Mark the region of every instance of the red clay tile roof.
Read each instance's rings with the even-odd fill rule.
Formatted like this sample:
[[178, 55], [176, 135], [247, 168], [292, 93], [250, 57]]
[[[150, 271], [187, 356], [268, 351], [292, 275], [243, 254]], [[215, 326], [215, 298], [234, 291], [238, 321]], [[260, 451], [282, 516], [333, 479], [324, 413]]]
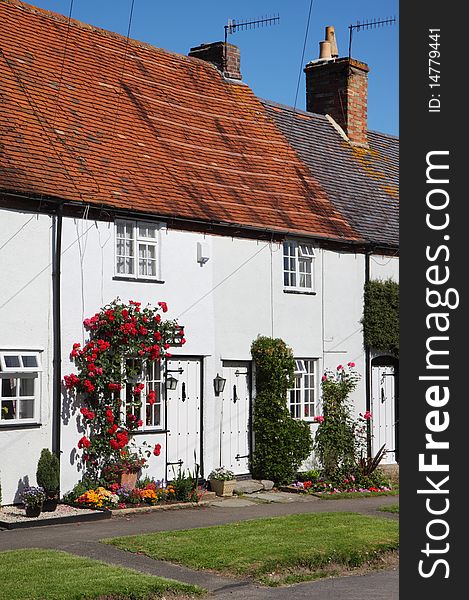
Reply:
[[0, 58], [1, 98], [0, 189], [147, 212], [170, 217], [184, 217], [340, 239], [361, 239], [329, 200], [324, 190], [290, 147], [249, 87], [225, 81], [215, 67], [203, 61], [172, 53], [101, 30], [64, 17], [14, 0], [0, 0]]

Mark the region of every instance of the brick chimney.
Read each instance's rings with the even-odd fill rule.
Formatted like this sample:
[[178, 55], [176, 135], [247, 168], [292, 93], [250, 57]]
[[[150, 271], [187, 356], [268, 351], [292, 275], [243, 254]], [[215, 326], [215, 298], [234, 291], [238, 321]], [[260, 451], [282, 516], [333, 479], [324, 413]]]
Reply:
[[204, 44], [190, 49], [189, 56], [201, 59], [214, 64], [221, 73], [227, 78], [241, 80], [242, 78], [240, 71], [240, 51], [238, 47], [230, 43], [218, 42], [208, 44]]
[[338, 54], [333, 27], [327, 27], [325, 40], [320, 43], [320, 58], [307, 64], [304, 70], [306, 74], [306, 105], [307, 111], [331, 116], [334, 120], [343, 130], [351, 143], [359, 146], [368, 147], [367, 138], [367, 117], [368, 65], [352, 58], [338, 58]]

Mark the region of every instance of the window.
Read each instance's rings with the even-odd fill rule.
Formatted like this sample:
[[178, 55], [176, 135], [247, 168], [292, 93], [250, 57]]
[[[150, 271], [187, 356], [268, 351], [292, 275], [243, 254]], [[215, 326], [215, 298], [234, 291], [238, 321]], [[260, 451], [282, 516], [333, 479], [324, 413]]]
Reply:
[[[128, 359], [127, 364], [127, 369], [132, 368], [137, 374], [127, 385], [125, 391], [125, 405], [126, 415], [134, 415], [137, 420], [142, 420], [143, 424], [140, 430], [155, 429], [160, 429], [164, 426], [162, 375], [162, 368], [160, 362], [147, 362], [142, 366], [140, 361], [132, 359]], [[143, 387], [140, 394], [140, 400], [134, 395], [134, 390], [139, 384]]]
[[295, 379], [294, 388], [289, 390], [289, 406], [291, 416], [296, 419], [311, 419], [315, 416], [316, 394], [316, 370], [317, 360], [311, 359], [295, 359]]
[[314, 248], [310, 244], [287, 241], [283, 243], [284, 257], [284, 286], [287, 288], [302, 291], [313, 291], [314, 287], [314, 276], [313, 261], [315, 257]]
[[118, 220], [115, 227], [116, 237], [116, 276], [149, 279], [156, 279], [158, 275], [157, 248], [159, 226], [153, 223], [133, 221], [122, 221]]
[[39, 389], [39, 374], [41, 370], [39, 353], [26, 351], [0, 351], [0, 423], [22, 423], [33, 422], [37, 421]]

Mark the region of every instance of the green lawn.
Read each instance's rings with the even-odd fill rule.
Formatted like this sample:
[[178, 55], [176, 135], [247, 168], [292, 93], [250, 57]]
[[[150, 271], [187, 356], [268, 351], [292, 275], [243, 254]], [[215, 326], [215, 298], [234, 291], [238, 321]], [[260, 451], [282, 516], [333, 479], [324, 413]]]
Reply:
[[395, 496], [399, 495], [399, 490], [392, 490], [384, 492], [340, 492], [332, 494], [315, 493], [314, 495], [322, 499], [328, 500], [345, 499], [362, 498], [366, 497], [385, 496]]
[[152, 558], [179, 563], [195, 569], [208, 569], [231, 575], [253, 578], [267, 585], [309, 580], [342, 572], [347, 569], [378, 562], [391, 552], [398, 549], [398, 522], [383, 518], [366, 516], [353, 513], [315, 513], [238, 522], [227, 525], [179, 531], [163, 532], [103, 540], [127, 551], [142, 553]]
[[399, 514], [399, 504], [391, 504], [393, 505], [383, 506], [378, 509], [379, 510], [385, 512], [389, 512]]
[[186, 598], [192, 595], [199, 595], [204, 592], [201, 588], [147, 575], [128, 569], [110, 566], [94, 560], [79, 557], [63, 552], [41, 549], [23, 549], [14, 551], [0, 552], [0, 600], [146, 600], [182, 596]]

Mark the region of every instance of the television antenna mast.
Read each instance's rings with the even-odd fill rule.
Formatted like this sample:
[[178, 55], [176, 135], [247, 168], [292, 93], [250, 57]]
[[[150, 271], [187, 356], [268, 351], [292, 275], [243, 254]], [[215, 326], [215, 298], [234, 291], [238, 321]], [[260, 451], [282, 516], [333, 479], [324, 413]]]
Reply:
[[363, 22], [357, 21], [357, 23], [353, 25], [349, 25], [349, 46], [348, 57], [351, 58], [352, 40], [354, 29], [355, 31], [368, 30], [388, 26], [394, 25], [396, 22], [396, 17], [388, 17], [390, 18], [379, 19], [375, 19], [367, 20]]
[[264, 17], [252, 20], [244, 20], [242, 21], [229, 18], [227, 23], [224, 27], [224, 48], [223, 57], [225, 68], [226, 66], [226, 48], [228, 40], [228, 36], [233, 34], [239, 31], [243, 31], [271, 25], [278, 24], [280, 19], [279, 14], [269, 17]]

